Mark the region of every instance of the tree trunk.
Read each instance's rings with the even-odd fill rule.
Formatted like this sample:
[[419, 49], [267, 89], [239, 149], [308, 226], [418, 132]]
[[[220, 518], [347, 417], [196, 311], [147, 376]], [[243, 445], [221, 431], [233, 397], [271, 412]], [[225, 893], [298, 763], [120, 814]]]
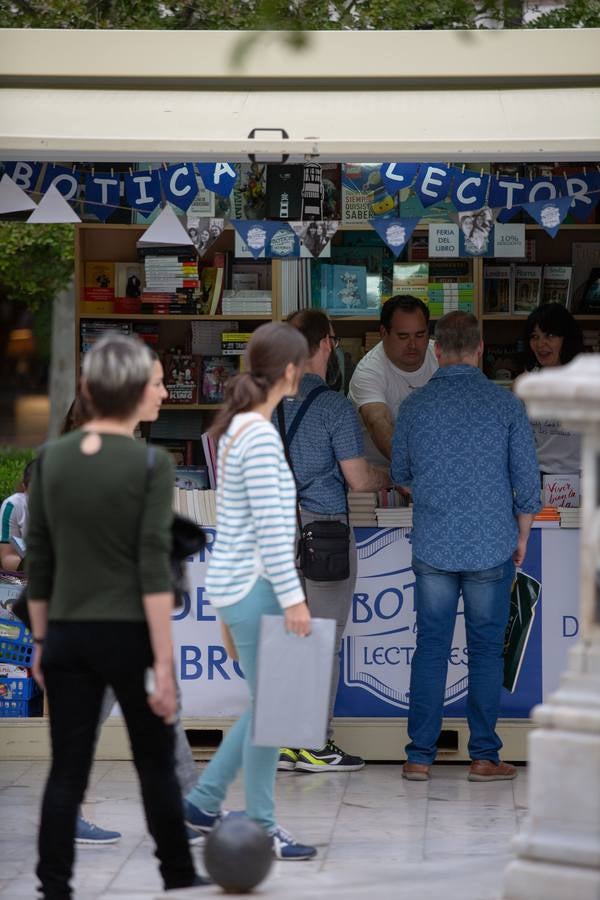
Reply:
[[53, 304], [50, 373], [49, 381], [50, 415], [48, 434], [49, 439], [58, 436], [65, 415], [75, 396], [77, 381], [75, 370], [75, 294], [72, 280], [67, 287], [56, 295]]

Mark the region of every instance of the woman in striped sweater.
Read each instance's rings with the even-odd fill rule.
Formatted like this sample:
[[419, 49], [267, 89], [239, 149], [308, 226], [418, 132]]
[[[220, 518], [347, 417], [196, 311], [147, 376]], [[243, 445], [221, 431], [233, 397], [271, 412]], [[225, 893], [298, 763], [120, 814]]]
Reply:
[[[252, 335], [245, 354], [246, 371], [228, 381], [224, 406], [212, 429], [219, 439], [218, 456], [217, 535], [208, 569], [206, 586], [209, 599], [232, 634], [252, 699], [255, 683], [260, 620], [263, 614], [284, 614], [287, 629], [301, 637], [310, 633], [310, 616], [295, 565], [295, 487], [279, 435], [271, 423], [271, 415], [282, 398], [296, 393], [308, 352], [307, 342], [300, 332], [285, 323], [269, 323], [258, 328]], [[222, 816], [222, 806], [227, 789], [243, 766], [247, 815], [264, 827], [272, 837], [275, 857], [289, 860], [308, 859], [316, 855], [316, 848], [300, 844], [275, 822], [274, 787], [279, 748], [253, 746], [251, 735], [252, 700], [249, 707], [225, 737], [219, 749], [184, 802], [186, 823], [198, 832], [209, 832]]]

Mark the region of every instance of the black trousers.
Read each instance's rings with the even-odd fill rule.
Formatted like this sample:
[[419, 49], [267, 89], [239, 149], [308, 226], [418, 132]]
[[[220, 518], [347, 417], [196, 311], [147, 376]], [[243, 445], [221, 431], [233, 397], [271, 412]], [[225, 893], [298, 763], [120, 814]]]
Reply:
[[152, 666], [153, 656], [146, 623], [63, 622], [49, 624], [42, 662], [49, 707], [52, 750], [52, 763], [43, 798], [38, 844], [39, 860], [36, 870], [45, 900], [68, 900], [72, 895], [70, 881], [74, 859], [74, 841], [77, 812], [84, 796], [93, 759], [101, 704], [106, 684], [113, 688], [125, 719], [141, 789], [148, 828], [155, 841], [160, 870], [166, 888], [183, 887], [193, 884], [195, 872], [186, 836], [180, 790], [174, 771], [174, 732], [148, 706], [144, 683], [145, 668]]

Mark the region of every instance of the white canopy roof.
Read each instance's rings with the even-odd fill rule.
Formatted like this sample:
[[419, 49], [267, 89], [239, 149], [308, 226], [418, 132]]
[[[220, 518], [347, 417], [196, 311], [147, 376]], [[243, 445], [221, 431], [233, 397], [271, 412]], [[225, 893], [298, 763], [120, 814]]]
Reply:
[[[573, 160], [600, 159], [600, 30], [436, 32], [313, 32], [305, 49], [295, 54], [276, 33], [75, 31], [0, 29], [0, 159], [67, 160], [244, 160], [252, 151], [263, 160], [286, 152], [294, 162], [312, 154], [322, 160]], [[231, 67], [241, 38], [257, 40], [243, 67]], [[275, 129], [247, 137], [260, 126]]]

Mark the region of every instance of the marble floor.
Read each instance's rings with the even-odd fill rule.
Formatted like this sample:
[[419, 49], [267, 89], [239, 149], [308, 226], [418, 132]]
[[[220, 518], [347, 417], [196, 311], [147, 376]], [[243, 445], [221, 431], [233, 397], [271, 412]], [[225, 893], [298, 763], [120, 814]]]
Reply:
[[[430, 783], [406, 782], [400, 777], [400, 766], [372, 764], [359, 773], [316, 774], [280, 773], [277, 778], [278, 820], [300, 839], [318, 845], [319, 855], [313, 862], [277, 863], [254, 895], [265, 900], [307, 900], [336, 897], [352, 900], [494, 900], [500, 897], [504, 867], [510, 857], [510, 841], [527, 809], [527, 771], [522, 767], [514, 782], [468, 783], [465, 766], [435, 765]], [[76, 900], [143, 900], [147, 898], [211, 898], [225, 896], [217, 886], [162, 894], [151, 842], [145, 831], [135, 772], [130, 762], [98, 761], [94, 767], [86, 811], [88, 817], [99, 825], [120, 830], [124, 836], [117, 845], [78, 850], [74, 883]], [[0, 761], [0, 899], [35, 898], [34, 860], [39, 797], [46, 773], [45, 762]], [[227, 801], [229, 808], [243, 808], [243, 788], [236, 782]], [[202, 846], [192, 851], [202, 871]]]

